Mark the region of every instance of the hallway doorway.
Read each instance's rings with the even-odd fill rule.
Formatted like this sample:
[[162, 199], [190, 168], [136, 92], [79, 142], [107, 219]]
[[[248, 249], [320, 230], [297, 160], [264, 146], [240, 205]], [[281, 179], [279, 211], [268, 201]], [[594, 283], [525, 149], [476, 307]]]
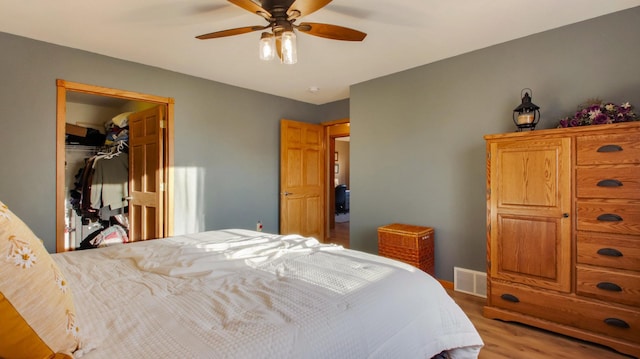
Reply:
[[341, 245], [349, 249], [351, 193], [350, 178], [350, 126], [349, 119], [344, 119], [324, 124], [326, 129], [327, 157], [327, 206], [327, 235], [324, 242]]

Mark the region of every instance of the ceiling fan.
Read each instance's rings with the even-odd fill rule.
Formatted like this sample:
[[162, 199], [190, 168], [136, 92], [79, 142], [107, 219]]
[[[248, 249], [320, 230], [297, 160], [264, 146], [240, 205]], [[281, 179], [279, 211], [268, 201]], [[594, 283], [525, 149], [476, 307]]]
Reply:
[[197, 36], [196, 38], [203, 40], [238, 35], [251, 32], [270, 29], [272, 32], [263, 32], [260, 41], [260, 59], [267, 60], [273, 58], [276, 52], [283, 63], [292, 64], [297, 61], [297, 54], [294, 29], [307, 34], [330, 39], [348, 41], [362, 41], [367, 34], [357, 30], [335, 25], [309, 22], [295, 23], [300, 17], [308, 15], [328, 5], [333, 0], [228, 0], [229, 2], [261, 17], [268, 21], [268, 24], [263, 26], [259, 25], [223, 30]]

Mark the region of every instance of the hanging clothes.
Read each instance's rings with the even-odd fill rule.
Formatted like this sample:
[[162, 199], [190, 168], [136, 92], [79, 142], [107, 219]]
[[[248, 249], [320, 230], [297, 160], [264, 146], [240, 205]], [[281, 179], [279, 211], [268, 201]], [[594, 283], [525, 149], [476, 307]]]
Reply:
[[83, 218], [96, 219], [98, 214], [98, 210], [91, 207], [91, 189], [93, 173], [93, 164], [96, 158], [95, 155], [85, 160], [85, 166], [82, 172], [82, 177], [80, 183], [81, 187], [79, 191], [81, 194], [81, 198], [79, 202], [80, 206], [79, 211]]
[[90, 191], [91, 195], [91, 208], [100, 209], [107, 206], [111, 210], [116, 210], [128, 206], [127, 198], [129, 194], [128, 185], [128, 179], [129, 161], [127, 153], [122, 153], [118, 155], [110, 158], [97, 158], [93, 165], [94, 171], [92, 178]]
[[72, 197], [80, 197], [72, 202], [77, 213], [83, 217], [93, 221], [100, 219], [107, 222], [113, 216], [127, 212], [129, 191], [128, 184], [129, 179], [128, 170], [129, 166], [128, 159], [128, 145], [124, 142], [119, 142], [116, 146], [112, 146], [106, 151], [100, 152], [86, 159], [84, 167], [79, 172], [77, 176], [76, 188], [72, 190]]
[[79, 168], [74, 181], [75, 188], [70, 189], [69, 203], [73, 209], [73, 220], [68, 221], [74, 223], [73, 230], [79, 229], [79, 236], [74, 236], [74, 243], [80, 243], [75, 249], [82, 249], [91, 248], [103, 245], [129, 242], [127, 237], [129, 228], [128, 218], [129, 172], [128, 143], [129, 139], [128, 119], [129, 113], [123, 113], [106, 122], [105, 127], [106, 135], [102, 135], [100, 150], [96, 149], [90, 157], [85, 158], [85, 163]]

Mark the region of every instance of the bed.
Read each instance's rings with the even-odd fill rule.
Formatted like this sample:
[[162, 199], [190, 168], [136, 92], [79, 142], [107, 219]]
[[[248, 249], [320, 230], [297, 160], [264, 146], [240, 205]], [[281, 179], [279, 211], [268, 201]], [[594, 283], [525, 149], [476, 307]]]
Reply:
[[[43, 334], [39, 334], [51, 352], [65, 357], [88, 358], [473, 358], [477, 357], [483, 342], [471, 322], [435, 279], [411, 266], [389, 259], [332, 245], [320, 244], [317, 240], [294, 235], [285, 236], [238, 229], [221, 230], [87, 250], [48, 255], [40, 242], [25, 239], [30, 234], [11, 235], [1, 222], [16, 219], [5, 206], [0, 211], [0, 235], [7, 254], [3, 260], [0, 287], [5, 303], [13, 294], [8, 289], [8, 277], [25, 282], [6, 271], [27, 272], [40, 265], [53, 274], [57, 292], [62, 292], [67, 300], [65, 330], [67, 338], [59, 348]], [[0, 357], [30, 357], [17, 352], [0, 343]], [[35, 319], [54, 318], [42, 311], [58, 307], [50, 294], [46, 307], [39, 312]], [[32, 290], [23, 284], [20, 292]], [[70, 337], [74, 343], [64, 343]]]

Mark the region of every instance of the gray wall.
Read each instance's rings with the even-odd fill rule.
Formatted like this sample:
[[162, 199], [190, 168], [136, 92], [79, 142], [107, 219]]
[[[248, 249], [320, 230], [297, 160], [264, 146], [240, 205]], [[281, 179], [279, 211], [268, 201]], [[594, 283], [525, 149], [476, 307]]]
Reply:
[[188, 225], [176, 223], [176, 231], [192, 229], [205, 230], [234, 227], [254, 229], [257, 220], [263, 221], [265, 231], [278, 232], [279, 142], [279, 120], [283, 118], [316, 123], [348, 117], [348, 100], [320, 106], [294, 101], [125, 61], [6, 34], [0, 32], [0, 80], [0, 169], [0, 199], [22, 218], [44, 242], [49, 251], [55, 251], [55, 167], [56, 79], [60, 79], [175, 98], [175, 129], [176, 207], [194, 212], [200, 217], [194, 222], [176, 209], [176, 222], [189, 221]]
[[352, 86], [351, 91], [351, 248], [377, 252], [376, 228], [395, 221], [435, 227], [436, 277], [452, 281], [454, 265], [484, 272], [486, 243], [485, 152], [484, 134], [510, 132], [515, 130], [511, 113], [520, 102], [520, 90], [527, 87], [533, 89], [533, 102], [541, 107], [542, 119], [538, 128], [554, 128], [561, 117], [572, 113], [578, 105], [591, 98], [598, 97], [605, 101], [628, 102], [640, 107], [640, 20], [640, 7], [520, 39]]
[[[555, 126], [558, 118], [573, 111], [579, 103], [593, 97], [619, 102], [628, 101], [640, 107], [640, 49], [638, 43], [640, 7], [514, 41], [356, 85], [351, 87], [351, 99], [318, 106], [289, 100], [150, 67], [1, 33], [0, 83], [0, 200], [9, 205], [44, 241], [49, 251], [55, 249], [55, 78], [176, 98], [175, 159], [177, 173], [189, 178], [197, 177], [195, 190], [188, 178], [176, 190], [176, 206], [188, 209], [198, 208], [203, 217], [190, 227], [205, 230], [230, 227], [253, 228], [258, 219], [263, 221], [266, 232], [278, 232], [279, 120], [284, 117], [313, 123], [351, 117], [351, 247], [375, 253], [377, 249], [376, 227], [395, 221], [432, 226], [436, 229], [436, 276], [450, 281], [453, 277], [453, 265], [485, 271], [485, 153], [483, 134], [513, 131], [512, 110], [520, 103], [520, 90], [525, 87], [533, 88], [533, 102], [542, 107], [541, 128]], [[196, 203], [183, 193], [195, 192]], [[188, 220], [176, 212], [177, 221]]]

